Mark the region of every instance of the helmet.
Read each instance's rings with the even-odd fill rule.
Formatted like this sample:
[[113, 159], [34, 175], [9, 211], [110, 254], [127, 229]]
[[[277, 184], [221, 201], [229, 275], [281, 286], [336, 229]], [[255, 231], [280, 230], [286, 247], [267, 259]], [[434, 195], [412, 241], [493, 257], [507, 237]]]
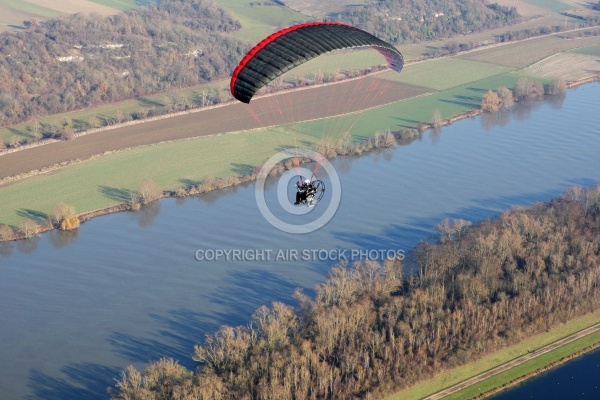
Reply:
[[309, 178], [308, 180], [307, 178], [304, 182], [304, 183], [309, 184], [310, 182]]

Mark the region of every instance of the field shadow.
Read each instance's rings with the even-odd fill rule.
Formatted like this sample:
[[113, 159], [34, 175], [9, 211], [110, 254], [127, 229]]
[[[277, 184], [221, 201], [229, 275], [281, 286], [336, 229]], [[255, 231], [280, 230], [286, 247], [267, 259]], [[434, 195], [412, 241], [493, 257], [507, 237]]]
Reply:
[[123, 188], [116, 188], [107, 186], [99, 185], [98, 188], [101, 194], [113, 200], [123, 203], [129, 202], [132, 198], [133, 192], [132, 190]]
[[51, 400], [78, 399], [99, 400], [108, 398], [108, 388], [120, 374], [120, 369], [92, 363], [71, 363], [62, 368], [61, 371], [67, 378], [62, 378], [49, 375], [35, 368], [30, 370], [28, 387], [32, 390], [33, 394], [25, 398], [28, 400]]
[[250, 174], [254, 173], [255, 166], [249, 165], [250, 164], [238, 163], [232, 163], [231, 166], [231, 171], [235, 174], [239, 176]]
[[468, 87], [467, 90], [475, 92], [482, 95], [488, 91], [488, 89], [472, 87]]
[[402, 128], [412, 128], [416, 127], [419, 123], [424, 121], [420, 121], [412, 119], [397, 117], [393, 118], [398, 121], [402, 121], [399, 123], [397, 127]]
[[459, 105], [464, 107], [473, 108], [478, 108], [480, 105], [481, 99], [478, 97], [460, 95], [456, 95], [449, 99], [440, 99], [439, 101], [447, 103]]
[[182, 178], [182, 179], [177, 180], [186, 188], [189, 188], [194, 187], [202, 183], [204, 181], [199, 180], [195, 180]]
[[38, 223], [43, 223], [47, 222], [49, 216], [45, 213], [40, 211], [29, 209], [20, 209], [15, 213], [19, 216], [23, 218], [27, 218], [32, 220]]
[[90, 123], [81, 119], [72, 119], [73, 127], [76, 131], [85, 130], [92, 128], [90, 125]]
[[161, 107], [165, 106], [165, 104], [146, 98], [140, 98], [136, 100], [141, 107], [149, 107], [147, 108], [156, 107]]
[[30, 138], [34, 139], [37, 137], [30, 133], [29, 133], [25, 130], [19, 130], [15, 128], [9, 127], [7, 127], [7, 130], [11, 132], [12, 134], [26, 138]]

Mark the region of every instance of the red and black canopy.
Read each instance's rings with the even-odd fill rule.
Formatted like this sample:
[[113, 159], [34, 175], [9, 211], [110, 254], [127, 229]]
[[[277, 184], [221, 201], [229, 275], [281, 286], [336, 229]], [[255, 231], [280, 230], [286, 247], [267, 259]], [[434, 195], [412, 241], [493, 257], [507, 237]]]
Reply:
[[403, 66], [403, 58], [400, 52], [392, 45], [364, 31], [346, 24], [335, 22], [313, 22], [292, 26], [277, 32], [269, 36], [256, 45], [242, 60], [233, 73], [230, 85], [232, 95], [241, 102], [248, 103], [259, 89], [289, 70], [322, 54], [341, 49], [364, 47], [372, 47], [380, 52], [386, 59], [390, 68], [396, 71], [400, 72]]

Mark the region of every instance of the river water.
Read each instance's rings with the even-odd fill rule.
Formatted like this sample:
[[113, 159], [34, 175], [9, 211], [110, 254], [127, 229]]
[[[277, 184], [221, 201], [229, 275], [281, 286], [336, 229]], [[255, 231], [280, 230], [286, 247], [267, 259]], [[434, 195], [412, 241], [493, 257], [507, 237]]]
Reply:
[[[342, 185], [341, 203], [331, 221], [315, 232], [298, 236], [277, 230], [263, 218], [256, 204], [254, 184], [187, 199], [165, 199], [141, 211], [103, 216], [84, 223], [76, 234], [52, 232], [30, 240], [0, 245], [0, 388], [3, 399], [29, 399], [107, 398], [106, 388], [112, 386], [121, 369], [132, 363], [141, 369], [149, 361], [172, 356], [191, 369], [195, 366], [190, 356], [194, 345], [223, 324], [246, 324], [255, 308], [276, 300], [292, 303], [291, 294], [297, 286], [310, 293], [315, 284], [322, 281], [331, 265], [341, 258], [366, 258], [365, 250], [410, 251], [418, 241], [432, 237], [432, 227], [445, 217], [480, 221], [514, 205], [548, 200], [574, 184], [587, 187], [600, 183], [600, 84], [591, 84], [570, 90], [564, 98], [527, 105], [501, 116], [483, 116], [458, 122], [437, 132], [426, 132], [421, 139], [406, 145], [374, 152], [361, 157], [341, 157], [332, 162]], [[238, 250], [254, 260], [207, 260], [216, 250]], [[276, 179], [266, 186], [266, 199], [276, 198]], [[326, 209], [320, 204], [314, 211], [315, 215]], [[330, 188], [332, 180], [319, 175]], [[328, 190], [324, 203], [334, 194]], [[305, 218], [293, 215], [292, 222]]]
[[501, 392], [490, 399], [497, 400], [528, 399], [551, 400], [576, 399], [596, 399], [600, 398], [600, 348], [577, 358]]

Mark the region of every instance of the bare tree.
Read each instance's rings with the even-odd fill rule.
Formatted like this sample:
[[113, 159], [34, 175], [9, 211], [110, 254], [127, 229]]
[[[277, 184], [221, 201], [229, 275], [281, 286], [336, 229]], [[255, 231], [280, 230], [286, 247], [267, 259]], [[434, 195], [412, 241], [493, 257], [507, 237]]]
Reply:
[[37, 223], [33, 220], [29, 218], [23, 218], [19, 223], [19, 230], [21, 234], [22, 234], [24, 238], [29, 238], [34, 235], [38, 233], [40, 228], [39, 224]]
[[567, 84], [563, 77], [558, 77], [554, 79], [553, 80], [548, 86], [547, 94], [555, 96], [558, 95], [562, 95], [566, 92], [567, 88]]
[[527, 78], [520, 78], [515, 85], [514, 93], [517, 100], [521, 101], [524, 100], [534, 100], [543, 98], [544, 92], [543, 84], [541, 82], [533, 81]]
[[139, 191], [140, 196], [142, 204], [147, 204], [161, 198], [163, 194], [162, 190], [154, 181], [149, 178], [144, 178], [140, 184]]
[[443, 120], [440, 111], [437, 109], [436, 108], [433, 112], [431, 122], [432, 126], [436, 129], [438, 129], [442, 126]]
[[58, 225], [64, 218], [75, 216], [76, 214], [74, 207], [61, 202], [53, 207], [53, 208], [49, 215], [50, 221], [53, 225]]
[[0, 224], [0, 241], [5, 241], [12, 240], [14, 237], [14, 232], [12, 228], [9, 225], [5, 224]]
[[441, 242], [458, 238], [463, 234], [466, 228], [472, 225], [472, 222], [467, 220], [461, 219], [457, 219], [451, 220], [447, 218], [443, 220], [435, 226], [435, 230], [438, 232], [438, 236]]
[[512, 91], [505, 87], [500, 87], [497, 89], [497, 93], [501, 102], [501, 106], [504, 108], [509, 108], [513, 106], [514, 104], [514, 99]]
[[501, 104], [501, 100], [497, 93], [492, 90], [488, 90], [482, 97], [481, 103], [481, 107], [483, 111], [492, 112], [499, 111]]

